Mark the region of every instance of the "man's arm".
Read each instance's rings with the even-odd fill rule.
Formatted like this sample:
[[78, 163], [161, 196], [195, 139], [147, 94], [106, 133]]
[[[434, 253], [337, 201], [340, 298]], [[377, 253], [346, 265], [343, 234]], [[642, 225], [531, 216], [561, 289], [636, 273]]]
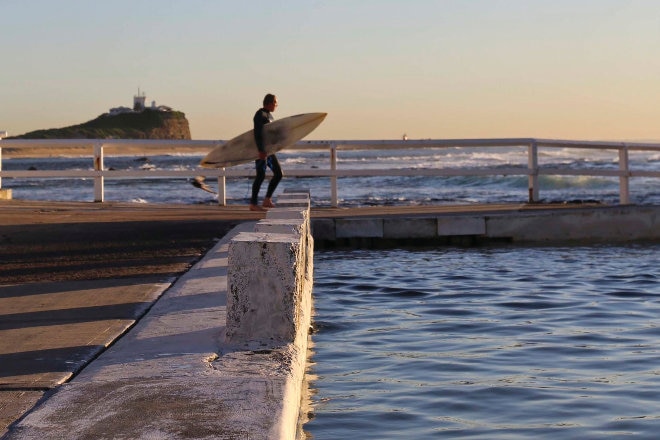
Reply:
[[265, 153], [265, 149], [263, 135], [263, 128], [269, 121], [268, 117], [260, 109], [255, 115], [253, 120], [254, 124], [254, 136], [257, 147], [260, 153]]

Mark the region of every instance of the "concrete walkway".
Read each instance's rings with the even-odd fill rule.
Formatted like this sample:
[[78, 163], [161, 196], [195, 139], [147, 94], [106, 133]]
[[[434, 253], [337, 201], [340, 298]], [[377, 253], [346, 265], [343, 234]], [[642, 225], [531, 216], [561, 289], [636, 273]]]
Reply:
[[192, 209], [184, 206], [150, 206], [130, 204], [108, 204], [22, 201], [1, 201], [0, 206], [0, 437], [4, 434], [6, 427], [32, 408], [46, 392], [67, 381], [135, 324], [177, 277], [184, 273], [209, 249], [236, 224], [256, 217], [246, 209], [218, 210], [211, 206]]
[[[274, 371], [251, 371], [254, 359], [259, 358], [259, 368], [269, 364], [270, 350], [255, 347], [251, 350], [237, 350], [224, 344], [223, 337], [225, 321], [227, 248], [230, 238], [239, 231], [253, 229], [253, 223], [246, 223], [236, 228], [210, 251], [205, 257], [168, 289], [144, 318], [126, 335], [86, 368], [70, 382], [61, 386], [7, 433], [4, 439], [175, 438], [206, 438], [227, 439], [268, 438], [267, 429], [277, 417], [282, 397], [277, 391], [278, 387], [269, 381], [270, 376], [277, 380], [277, 358], [270, 361]], [[255, 372], [264, 379], [255, 382]]]
[[0, 396], [0, 435], [7, 425], [19, 417], [39, 400], [45, 392], [67, 381], [129, 328], [143, 315], [169, 284], [150, 282], [147, 278], [105, 280], [31, 284], [27, 289], [25, 285], [3, 286], [0, 290]]

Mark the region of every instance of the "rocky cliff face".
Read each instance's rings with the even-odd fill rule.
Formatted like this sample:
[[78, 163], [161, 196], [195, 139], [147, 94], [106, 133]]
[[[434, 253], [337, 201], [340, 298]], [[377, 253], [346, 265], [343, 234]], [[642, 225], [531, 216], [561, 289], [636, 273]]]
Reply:
[[117, 115], [104, 114], [95, 119], [82, 124], [61, 128], [33, 131], [13, 138], [18, 139], [180, 139], [187, 140], [191, 139], [189, 124], [184, 113], [175, 111], [163, 111], [147, 109], [138, 113], [125, 113]]
[[187, 140], [191, 139], [191, 135], [188, 121], [182, 113], [180, 114], [184, 117], [179, 118], [171, 117], [167, 117], [163, 118], [160, 124], [156, 124], [149, 129], [144, 130], [145, 139], [180, 139]]

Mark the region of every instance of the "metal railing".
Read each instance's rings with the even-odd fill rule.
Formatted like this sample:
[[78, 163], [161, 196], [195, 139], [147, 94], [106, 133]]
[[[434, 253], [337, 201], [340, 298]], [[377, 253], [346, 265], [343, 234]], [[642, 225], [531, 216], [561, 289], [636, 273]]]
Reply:
[[[628, 204], [630, 199], [630, 178], [637, 177], [660, 178], [660, 170], [634, 170], [630, 168], [629, 151], [660, 151], [660, 143], [644, 143], [556, 140], [529, 138], [497, 139], [380, 140], [340, 140], [300, 141], [286, 150], [328, 150], [330, 167], [326, 169], [307, 169], [287, 170], [287, 176], [298, 177], [330, 177], [331, 206], [338, 207], [338, 178], [345, 177], [395, 176], [504, 176], [515, 175], [528, 177], [529, 203], [539, 202], [539, 175], [605, 176], [619, 178], [619, 204]], [[200, 152], [210, 150], [224, 141], [164, 140], [98, 140], [91, 139], [25, 140], [3, 139], [0, 143], [0, 188], [2, 188], [2, 178], [94, 178], [94, 201], [104, 202], [104, 180], [115, 178], [180, 178], [201, 175], [218, 179], [218, 203], [226, 205], [226, 178], [253, 176], [253, 170], [237, 168], [182, 170], [109, 170], [104, 168], [105, 149], [111, 147], [115, 153], [127, 147], [139, 147], [146, 151], [157, 148], [165, 148], [175, 153], [179, 147], [198, 148]], [[456, 147], [519, 147], [527, 149], [527, 167], [489, 168], [364, 169], [340, 169], [338, 157], [341, 150], [391, 150]], [[2, 171], [2, 152], [2, 148], [31, 148], [88, 147], [92, 150], [93, 170], [46, 170]], [[618, 152], [618, 169], [579, 169], [539, 166], [538, 151], [539, 147], [605, 150], [614, 150]]]

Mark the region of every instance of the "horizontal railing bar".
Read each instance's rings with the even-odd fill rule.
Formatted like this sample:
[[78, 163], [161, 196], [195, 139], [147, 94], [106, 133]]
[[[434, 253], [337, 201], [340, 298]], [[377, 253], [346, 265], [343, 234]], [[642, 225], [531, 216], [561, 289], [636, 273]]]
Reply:
[[[222, 170], [204, 169], [194, 170], [106, 170], [102, 171], [88, 170], [24, 170], [0, 171], [0, 177], [5, 178], [88, 178], [103, 177], [108, 179], [117, 178], [162, 178], [177, 177], [186, 178], [200, 176], [208, 178], [224, 176], [229, 177], [254, 177], [254, 171], [250, 169]], [[523, 176], [534, 174], [526, 168], [504, 168], [500, 169], [486, 168], [422, 168], [406, 168], [404, 169], [345, 169], [333, 171], [329, 169], [286, 170], [286, 176], [293, 177], [363, 177], [407, 176], [411, 177], [420, 176], [488, 176], [518, 175]], [[631, 171], [627, 173], [617, 170], [574, 169], [546, 168], [540, 167], [537, 172], [540, 175], [562, 175], [585, 176], [617, 177], [628, 175], [632, 177], [660, 177], [660, 171]]]
[[656, 177], [660, 178], [660, 171], [644, 171], [638, 170], [640, 171], [630, 171], [630, 177]]
[[88, 170], [90, 171], [82, 170], [17, 170], [15, 171], [0, 171], [0, 177], [5, 178], [88, 178], [99, 177], [103, 175], [101, 171]]
[[567, 148], [590, 149], [617, 149], [644, 150], [651, 151], [660, 150], [660, 143], [636, 142], [624, 142], [602, 141], [587, 141], [565, 140], [535, 139], [535, 141], [539, 147], [558, 147]]
[[[511, 168], [498, 170], [495, 173], [492, 169], [480, 168], [465, 168], [461, 169], [455, 168], [403, 168], [401, 169], [389, 169], [385, 170], [377, 169], [346, 169], [336, 170], [333, 174], [332, 170], [305, 170], [311, 171], [310, 176], [362, 177], [376, 177], [395, 176], [399, 177], [404, 176], [412, 177], [421, 176], [473, 176], [477, 175], [481, 176], [488, 175], [528, 175], [529, 171], [523, 168]], [[287, 175], [294, 176], [294, 172], [288, 170]]]
[[520, 146], [526, 146], [531, 143], [534, 139], [522, 138], [511, 138], [509, 139], [430, 139], [408, 140], [348, 140], [326, 141], [308, 141], [308, 144], [317, 144], [326, 143], [335, 145], [339, 149], [343, 150], [356, 149], [407, 149], [437, 147], [451, 148], [452, 147], [483, 147]]
[[69, 147], [92, 147], [98, 145], [118, 147], [132, 147], [139, 146], [149, 148], [155, 148], [185, 146], [194, 146], [202, 148], [213, 148], [225, 142], [224, 141], [214, 140], [168, 140], [146, 139], [2, 139], [0, 142], [0, 147], [15, 148], [21, 148], [50, 147], [54, 148]]
[[629, 175], [629, 173], [626, 173], [617, 169], [606, 170], [602, 169], [597, 170], [593, 169], [571, 169], [549, 168], [544, 168], [540, 167], [538, 171], [538, 175], [556, 175], [579, 176], [587, 176], [610, 177], [617, 177]]
[[[325, 149], [333, 145], [339, 149], [401, 149], [437, 147], [441, 148], [460, 147], [505, 147], [525, 146], [535, 143], [540, 147], [551, 147], [593, 149], [622, 149], [652, 151], [660, 151], [660, 143], [639, 142], [601, 141], [583, 141], [528, 138], [495, 138], [493, 139], [421, 139], [399, 140], [318, 140], [300, 141], [286, 149], [296, 150], [317, 149]], [[69, 147], [91, 147], [98, 145], [117, 147], [132, 147], [139, 146], [148, 149], [152, 148], [198, 147], [202, 149], [211, 149], [225, 143], [225, 140], [165, 140], [143, 139], [1, 139], [0, 147], [15, 148], [21, 148], [50, 147], [54, 148]]]
[[94, 177], [115, 178], [156, 178], [179, 177], [191, 177], [202, 175], [209, 177], [216, 177], [225, 176], [229, 177], [248, 176], [253, 176], [255, 172], [246, 170], [227, 171], [219, 170], [208, 170], [201, 169], [197, 170], [106, 170], [102, 171], [90, 170], [22, 170], [0, 171], [0, 177], [15, 178], [90, 178]]
[[625, 148], [637, 150], [660, 150], [660, 143], [607, 141], [582, 141], [527, 138], [498, 138], [496, 139], [432, 139], [410, 140], [340, 140], [300, 141], [290, 148], [294, 149], [319, 148], [333, 143], [338, 149], [347, 149], [347, 147], [384, 149], [385, 147], [398, 148], [451, 147], [505, 147], [526, 146], [535, 142], [538, 146], [553, 147], [580, 148], [611, 149], [618, 149]]

